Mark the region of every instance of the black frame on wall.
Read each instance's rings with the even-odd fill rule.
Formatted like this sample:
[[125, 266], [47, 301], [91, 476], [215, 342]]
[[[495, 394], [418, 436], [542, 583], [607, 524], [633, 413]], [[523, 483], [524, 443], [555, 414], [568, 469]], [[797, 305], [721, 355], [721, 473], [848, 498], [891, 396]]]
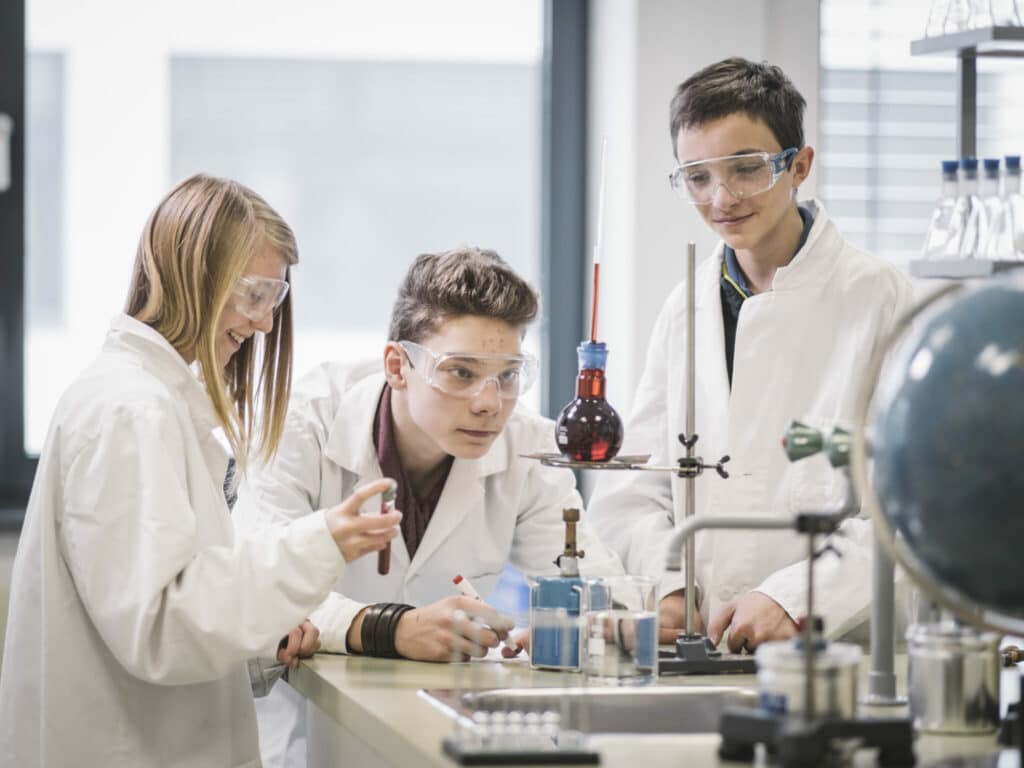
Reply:
[[21, 2], [0, 3], [0, 108], [0, 112], [9, 116], [14, 123], [10, 143], [10, 188], [0, 194], [0, 332], [0, 445], [0, 526], [20, 524], [35, 470], [36, 460], [26, 455], [24, 449], [24, 340], [25, 318], [25, 126], [26, 122], [25, 89], [26, 46], [25, 39], [25, 4]]
[[[577, 365], [572, 351], [583, 337], [583, 308], [587, 70], [588, 0], [546, 0], [542, 123], [542, 264], [543, 322], [547, 332], [543, 355], [542, 410], [551, 417], [573, 397]], [[11, 187], [0, 195], [0, 375], [0, 528], [18, 528], [21, 524], [38, 461], [24, 450], [25, 422], [24, 361], [26, 317], [25, 146], [26, 104], [26, 0], [0, 3], [0, 112], [11, 116], [14, 126], [11, 144]]]

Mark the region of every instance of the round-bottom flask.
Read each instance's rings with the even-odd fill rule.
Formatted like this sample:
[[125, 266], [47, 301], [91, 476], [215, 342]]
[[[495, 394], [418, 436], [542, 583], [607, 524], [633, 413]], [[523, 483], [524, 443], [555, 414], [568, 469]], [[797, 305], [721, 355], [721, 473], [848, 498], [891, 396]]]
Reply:
[[578, 346], [579, 373], [577, 381], [577, 397], [563, 408], [556, 423], [556, 439], [560, 452], [568, 459], [576, 461], [607, 461], [614, 457], [621, 447], [623, 436], [622, 421], [613, 407], [607, 402], [605, 394], [605, 370], [607, 358], [607, 346], [600, 342], [583, 342]]

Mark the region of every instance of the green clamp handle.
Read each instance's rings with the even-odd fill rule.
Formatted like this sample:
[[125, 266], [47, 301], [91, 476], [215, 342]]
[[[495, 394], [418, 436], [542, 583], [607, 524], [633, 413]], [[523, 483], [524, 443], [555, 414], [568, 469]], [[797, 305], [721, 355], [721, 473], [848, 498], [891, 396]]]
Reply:
[[821, 431], [798, 421], [793, 421], [782, 438], [782, 445], [790, 462], [798, 461], [818, 453], [822, 450], [824, 441]]

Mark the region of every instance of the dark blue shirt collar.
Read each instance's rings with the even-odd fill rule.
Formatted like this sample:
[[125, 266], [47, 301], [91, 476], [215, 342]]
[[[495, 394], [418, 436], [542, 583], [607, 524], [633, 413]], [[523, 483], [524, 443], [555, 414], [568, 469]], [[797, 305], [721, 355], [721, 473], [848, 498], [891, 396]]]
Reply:
[[[740, 288], [742, 298], [746, 298], [753, 294], [739, 264], [734, 250], [726, 244], [724, 248], [724, 267], [728, 280], [723, 275], [722, 282], [723, 286], [727, 285], [730, 280]], [[800, 239], [794, 252], [794, 256], [800, 251], [806, 242], [813, 225], [813, 215], [808, 208], [798, 205], [798, 211], [802, 220], [803, 227]]]

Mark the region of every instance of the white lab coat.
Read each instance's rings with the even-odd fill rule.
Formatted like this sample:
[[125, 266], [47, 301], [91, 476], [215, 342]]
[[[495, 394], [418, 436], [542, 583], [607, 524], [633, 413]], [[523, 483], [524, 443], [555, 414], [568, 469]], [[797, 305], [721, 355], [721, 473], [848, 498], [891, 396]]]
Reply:
[[[323, 651], [346, 653], [346, 635], [354, 616], [368, 603], [393, 601], [422, 606], [455, 594], [451, 578], [460, 573], [485, 597], [491, 592], [508, 561], [529, 575], [556, 574], [555, 559], [561, 552], [564, 540], [563, 508], [582, 506], [571, 471], [543, 467], [539, 462], [520, 458], [519, 454], [556, 450], [553, 422], [518, 406], [489, 451], [479, 460], [454, 460], [441, 497], [411, 562], [402, 537], [393, 540], [389, 575], [378, 575], [373, 556], [350, 564], [331, 597], [309, 618], [320, 628]], [[319, 366], [296, 385], [281, 446], [272, 464], [243, 483], [235, 513], [235, 524], [255, 528], [286, 522], [309, 511], [337, 504], [357, 486], [382, 476], [371, 432], [384, 382], [380, 360], [355, 364], [329, 363]], [[287, 686], [279, 685], [257, 704], [260, 725], [261, 755], [266, 766], [305, 765], [304, 723], [300, 713], [302, 699]], [[584, 575], [611, 575], [623, 572], [619, 560], [584, 523], [579, 530], [579, 543], [586, 554], [580, 565]], [[368, 503], [367, 513], [380, 513], [378, 500]]]
[[115, 318], [99, 358], [67, 389], [56, 410], [40, 459], [15, 562], [0, 692], [0, 764], [7, 766], [101, 766], [105, 768], [259, 766], [256, 723], [246, 659], [275, 656], [277, 642], [323, 600], [345, 564], [321, 514], [247, 540], [236, 537], [222, 491], [228, 456], [215, 434], [217, 424], [205, 389], [162, 335], [126, 315]]
[[[788, 266], [778, 269], [770, 291], [746, 299], [738, 319], [731, 392], [726, 370], [720, 288], [723, 245], [697, 267], [696, 279], [696, 454], [711, 462], [730, 454], [728, 480], [709, 470], [696, 480], [696, 515], [792, 518], [797, 512], [841, 507], [845, 482], [822, 454], [790, 464], [779, 442], [791, 419], [801, 419], [823, 428], [851, 423], [857, 389], [870, 357], [912, 302], [910, 282], [895, 268], [847, 244], [820, 204], [810, 201], [815, 220], [806, 242]], [[792, 532], [707, 530], [696, 534], [695, 574], [703, 619], [710, 620], [726, 602], [752, 589], [774, 598], [793, 618], [806, 613], [807, 538]], [[684, 586], [682, 574], [664, 574], [665, 543], [684, 507], [685, 484], [660, 473], [603, 473], [587, 514], [603, 540], [617, 550], [629, 570], [663, 576], [662, 595]], [[685, 453], [676, 436], [685, 430], [686, 283], [673, 290], [656, 321], [631, 417], [626, 424], [624, 453], [652, 453], [652, 464], [672, 464]], [[841, 636], [865, 620], [870, 599], [872, 534], [869, 520], [859, 517], [845, 521], [835, 543], [844, 557], [825, 556], [816, 563], [815, 613], [824, 616], [827, 635]]]

